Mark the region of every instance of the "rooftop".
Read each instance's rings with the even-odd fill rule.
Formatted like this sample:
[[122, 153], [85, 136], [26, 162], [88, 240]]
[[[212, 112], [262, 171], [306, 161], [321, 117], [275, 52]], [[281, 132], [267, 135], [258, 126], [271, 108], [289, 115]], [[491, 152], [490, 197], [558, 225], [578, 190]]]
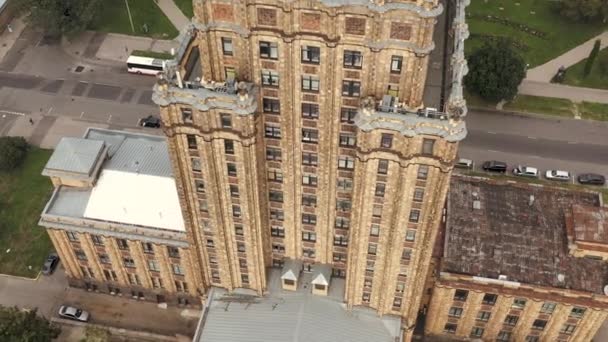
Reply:
[[603, 207], [601, 208], [576, 205], [572, 209], [572, 215], [573, 231], [575, 240], [603, 244], [608, 244], [608, 208]]
[[105, 146], [104, 141], [94, 140], [90, 140], [79, 138], [64, 137], [60, 141], [51, 157], [45, 166], [42, 175], [51, 176], [62, 174], [70, 174], [74, 177], [79, 178], [88, 178], [91, 174]]
[[580, 205], [598, 208], [600, 204], [600, 197], [594, 193], [568, 190], [527, 184], [502, 182], [485, 179], [460, 176], [452, 176], [448, 198], [447, 222], [443, 257], [441, 271], [495, 279], [502, 275], [509, 281], [542, 286], [577, 290], [601, 294], [604, 286], [608, 283], [608, 266], [601, 260], [575, 257], [569, 254], [565, 215], [571, 210], [573, 205]]
[[260, 342], [282, 342], [286, 341], [301, 342], [334, 342], [338, 341], [361, 342], [394, 342], [399, 334], [400, 328], [400, 319], [390, 316], [378, 317], [375, 312], [355, 310], [350, 312], [346, 310], [343, 300], [344, 279], [332, 278], [328, 297], [311, 295], [312, 273], [301, 273], [298, 291], [281, 291], [280, 279], [281, 269], [269, 269], [269, 294], [262, 297], [242, 295], [228, 295], [224, 290], [214, 289], [211, 293], [212, 299], [202, 327], [199, 342], [230, 342], [237, 341]]

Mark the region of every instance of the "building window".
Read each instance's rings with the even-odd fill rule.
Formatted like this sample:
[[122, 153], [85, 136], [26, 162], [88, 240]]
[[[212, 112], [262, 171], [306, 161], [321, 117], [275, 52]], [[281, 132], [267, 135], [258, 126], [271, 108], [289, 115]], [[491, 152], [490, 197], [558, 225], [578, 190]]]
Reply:
[[229, 114], [220, 114], [220, 119], [221, 127], [224, 128], [231, 128], [232, 126], [232, 122], [231, 115]]
[[279, 100], [273, 99], [263, 98], [263, 110], [265, 113], [269, 113], [278, 114], [280, 111], [280, 104]]
[[310, 118], [315, 119], [319, 117], [319, 108], [318, 104], [306, 103], [302, 103], [301, 107], [302, 109], [302, 116], [305, 118]]
[[433, 155], [434, 146], [435, 140], [433, 139], [425, 139], [427, 138], [423, 139], [422, 152], [423, 155]]
[[380, 232], [380, 226], [377, 224], [372, 224], [370, 228], [370, 236], [378, 237]]
[[272, 209], [270, 211], [270, 218], [276, 220], [283, 221], [284, 219], [284, 214], [282, 210]]
[[380, 159], [378, 162], [378, 168], [377, 173], [380, 174], [386, 175], [388, 172], [388, 167], [389, 163], [388, 160]]
[[402, 254], [401, 258], [404, 260], [409, 260], [411, 259], [412, 249], [408, 248], [404, 248], [402, 252]]
[[482, 301], [483, 304], [488, 305], [493, 305], [495, 304], [497, 299], [497, 295], [496, 294], [486, 293], [483, 298]]
[[221, 38], [222, 46], [222, 50], [224, 55], [228, 56], [232, 56], [233, 54], [233, 46], [232, 39], [223, 37]]
[[347, 261], [347, 257], [346, 254], [340, 253], [333, 253], [333, 261], [336, 262], [345, 262]]
[[426, 180], [428, 177], [429, 170], [429, 166], [427, 165], [421, 165], [418, 167], [417, 178], [417, 179], [422, 180]]
[[422, 188], [415, 188], [413, 196], [413, 201], [416, 202], [422, 202], [424, 195], [424, 189]]
[[85, 260], [86, 262], [87, 258], [85, 252], [82, 250], [74, 250], [74, 253], [77, 258], [77, 259], [81, 260]]
[[575, 307], [571, 310], [570, 315], [572, 317], [582, 318], [584, 314], [586, 311], [586, 309], [581, 307]]
[[317, 166], [318, 164], [318, 155], [315, 153], [302, 152], [302, 163], [303, 165], [312, 166]]
[[374, 206], [372, 209], [372, 216], [375, 217], [381, 217], [382, 215], [382, 206]]
[[277, 71], [271, 70], [262, 70], [261, 75], [262, 81], [262, 85], [278, 87], [279, 85], [279, 75]]
[[172, 269], [174, 274], [177, 275], [184, 275], [183, 269], [182, 269], [181, 265], [177, 264], [172, 264]]
[[239, 224], [235, 224], [234, 226], [235, 230], [235, 235], [239, 236], [243, 236], [244, 235], [244, 231], [243, 226]]
[[361, 68], [362, 66], [362, 55], [360, 51], [345, 50], [344, 53], [343, 66], [346, 68]]
[[233, 205], [232, 208], [232, 213], [233, 217], [241, 217], [242, 214], [240, 206], [236, 205]]
[[182, 119], [184, 123], [193, 123], [193, 116], [192, 109], [190, 108], [181, 108]]
[[187, 283], [182, 281], [177, 280], [175, 281], [176, 291], [179, 292], [187, 292], [188, 290]]
[[273, 138], [280, 139], [281, 137], [281, 128], [278, 126], [274, 126], [267, 124], [265, 126], [265, 137], [269, 138]]
[[350, 225], [350, 222], [348, 218], [341, 217], [337, 217], [335, 221], [335, 227], [338, 228], [344, 229], [348, 229]]
[[415, 241], [416, 233], [416, 231], [414, 230], [407, 230], [405, 239], [406, 241], [411, 242]]
[[123, 259], [123, 263], [125, 267], [130, 268], [135, 268], [135, 263], [133, 259], [129, 257], [124, 257]]
[[127, 277], [131, 285], [141, 285], [141, 283], [140, 279], [137, 274], [131, 273], [127, 273]]
[[449, 310], [448, 315], [452, 317], [461, 317], [462, 315], [463, 309], [461, 308], [455, 307], [451, 307]]
[[239, 189], [237, 185], [231, 185], [233, 184], [229, 185], [230, 193], [231, 197], [238, 198], [239, 196]]
[[392, 134], [382, 134], [381, 137], [381, 141], [380, 146], [384, 148], [392, 148], [393, 136]]
[[367, 303], [369, 303], [370, 299], [370, 293], [366, 293], [364, 292], [362, 296], [362, 302]]
[[543, 320], [536, 319], [533, 323], [532, 328], [532, 329], [539, 330], [544, 330], [545, 326], [546, 328], [547, 321]]
[[150, 271], [159, 272], [160, 272], [160, 268], [158, 262], [155, 260], [148, 260], [148, 267]]
[[341, 111], [340, 122], [345, 123], [353, 124], [357, 111], [356, 109], [348, 108], [342, 108]]
[[302, 76], [302, 90], [307, 91], [319, 92], [319, 78], [316, 76]]
[[405, 288], [405, 284], [402, 282], [398, 282], [395, 289], [395, 292], [399, 293], [403, 293]]
[[556, 307], [556, 303], [548, 302], [544, 302], [540, 310], [540, 312], [550, 314], [554, 311]]
[[444, 332], [449, 334], [453, 334], [455, 333], [457, 329], [457, 325], [452, 323], [446, 323], [444, 327]]
[[316, 207], [317, 203], [317, 200], [315, 196], [309, 195], [302, 195], [302, 205], [312, 207]]
[[311, 143], [317, 143], [318, 141], [318, 131], [313, 129], [302, 129], [302, 142]]
[[372, 243], [371, 243], [369, 244], [368, 245], [368, 254], [375, 255], [377, 254], [377, 245]]
[[339, 211], [346, 212], [351, 210], [351, 208], [352, 204], [350, 200], [338, 200], [337, 203], [337, 208], [335, 208]]
[[483, 337], [482, 336], [484, 332], [484, 328], [477, 327], [473, 327], [470, 334], [470, 337], [477, 338]]
[[468, 291], [466, 290], [457, 289], [455, 292], [453, 299], [456, 301], [466, 301], [468, 296]]
[[276, 43], [266, 42], [263, 41], [259, 43], [260, 55], [261, 58], [272, 59], [278, 59], [278, 46]]
[[230, 155], [234, 155], [235, 152], [234, 143], [232, 140], [224, 140], [224, 149], [226, 154]]
[[302, 184], [305, 185], [313, 186], [317, 186], [318, 180], [316, 175], [310, 174], [304, 174], [302, 177]]
[[477, 316], [476, 319], [482, 321], [487, 321], [490, 319], [491, 313], [492, 312], [484, 311], [479, 311]]
[[309, 232], [305, 231], [303, 232], [302, 233], [302, 239], [303, 241], [312, 242], [316, 242], [316, 233], [312, 232]]
[[191, 158], [192, 170], [192, 171], [197, 172], [201, 172], [202, 169], [201, 162], [200, 158]]
[[[114, 282], [118, 281], [117, 275], [116, 275], [115, 271], [111, 270], [108, 270], [104, 269], [103, 271], [105, 279], [108, 281], [114, 281]], [[118, 289], [115, 290], [119, 290], [117, 291], [112, 291], [115, 289], [110, 288], [109, 287], [110, 292], [120, 293], [119, 292], [121, 291]]]
[[510, 340], [511, 338], [511, 332], [504, 331], [500, 331], [497, 337], [497, 341], [505, 342]]
[[348, 192], [352, 191], [353, 187], [352, 179], [344, 178], [338, 178], [337, 187], [339, 191], [344, 191]]
[[70, 231], [66, 231], [66, 234], [69, 241], [76, 242], [79, 240], [77, 235], [78, 234]]
[[525, 299], [517, 298], [513, 301], [512, 307], [522, 309], [525, 307], [526, 301]]
[[119, 249], [124, 250], [129, 250], [129, 246], [128, 245], [127, 240], [123, 239], [116, 239], [117, 244]]
[[310, 258], [315, 258], [315, 250], [313, 249], [306, 249], [306, 248], [302, 250], [303, 257]]
[[539, 336], [527, 335], [529, 336], [526, 336], [525, 342], [538, 342], [540, 341]]
[[342, 95], [345, 96], [356, 97], [360, 96], [360, 82], [356, 81], [351, 81], [345, 80], [344, 82], [343, 80], [342, 91]]
[[403, 57], [401, 56], [392, 56], [391, 61], [390, 72], [393, 73], [401, 73], [402, 67]]
[[237, 243], [237, 251], [240, 252], [246, 252], [246, 247], [244, 243], [239, 243], [241, 242]]
[[275, 202], [283, 202], [283, 193], [280, 191], [275, 191], [271, 190], [270, 192], [269, 190], [269, 200]]
[[301, 59], [302, 63], [306, 63], [319, 64], [320, 62], [320, 49], [319, 47], [309, 46], [303, 46], [301, 50]]
[[398, 97], [399, 95], [399, 86], [397, 85], [389, 84], [387, 90], [386, 94], [394, 97]]
[[276, 169], [271, 169], [267, 171], [268, 176], [268, 180], [271, 181], [275, 182], [282, 183], [283, 179], [283, 175], [281, 171]]
[[560, 332], [567, 334], [572, 334], [576, 328], [576, 326], [571, 324], [564, 324], [561, 329]]
[[302, 214], [302, 223], [305, 224], [312, 224], [312, 225], [316, 224], [317, 220], [316, 219], [316, 215], [312, 214]]
[[164, 286], [162, 281], [163, 280], [157, 277], [151, 277], [151, 281], [153, 285], [153, 288], [160, 289], [164, 288]]
[[507, 315], [505, 319], [504, 324], [512, 326], [514, 326], [517, 324], [519, 317], [515, 315]]
[[247, 274], [241, 274], [241, 280], [243, 284], [249, 284], [249, 278]]
[[345, 134], [343, 133], [339, 135], [339, 145], [342, 147], [351, 147], [356, 145], [356, 138], [354, 135], [350, 134]]
[[236, 69], [233, 67], [225, 67], [224, 69], [225, 75], [225, 79], [228, 80], [234, 80], [236, 77]]
[[285, 251], [285, 247], [283, 245], [277, 244], [273, 244], [272, 246], [273, 252], [280, 253], [284, 253]]
[[355, 160], [353, 157], [347, 156], [339, 156], [338, 164], [338, 168], [340, 169], [353, 170], [354, 168]]
[[282, 161], [282, 153], [280, 149], [275, 148], [267, 147], [266, 152], [266, 160]]
[[400, 297], [394, 297], [393, 303], [393, 307], [398, 308], [402, 307], [401, 306], [402, 300]]
[[409, 222], [415, 223], [419, 222], [420, 212], [421, 211], [417, 209], [413, 209], [410, 211], [409, 218]]
[[228, 176], [236, 177], [237, 175], [237, 169], [236, 164], [232, 163], [227, 163], [227, 170]]
[[335, 237], [334, 235], [334, 240], [333, 245], [336, 246], [347, 247], [348, 245], [348, 238], [345, 236], [340, 235], [336, 235]]
[[142, 248], [144, 253], [150, 254], [154, 254], [154, 251], [153, 244], [148, 242], [142, 242]]
[[285, 232], [283, 227], [279, 226], [271, 226], [271, 236], [279, 237], [283, 237], [285, 236]]
[[107, 264], [111, 264], [111, 262], [109, 256], [106, 254], [100, 254], [98, 255], [100, 263]]
[[206, 247], [213, 248], [214, 248], [214, 240], [212, 239], [206, 239]]
[[205, 191], [205, 186], [203, 181], [201, 180], [195, 179], [195, 188], [197, 192], [204, 193]]
[[199, 200], [200, 211], [203, 212], [208, 212], [208, 205], [207, 201], [203, 200]]
[[167, 246], [167, 250], [169, 255], [169, 257], [174, 258], [180, 258], [179, 249], [175, 247], [169, 246]]
[[382, 197], [384, 197], [385, 193], [386, 184], [384, 183], [376, 183], [375, 192], [375, 196]]

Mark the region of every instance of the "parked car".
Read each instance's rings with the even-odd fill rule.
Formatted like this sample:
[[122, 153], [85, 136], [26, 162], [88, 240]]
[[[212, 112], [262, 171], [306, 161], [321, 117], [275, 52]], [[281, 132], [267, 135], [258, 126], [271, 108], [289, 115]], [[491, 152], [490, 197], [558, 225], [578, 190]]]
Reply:
[[155, 116], [151, 115], [148, 115], [150, 116], [141, 119], [140, 123], [142, 127], [160, 128], [161, 122], [159, 118]]
[[582, 174], [578, 176], [578, 182], [582, 184], [599, 185], [604, 185], [606, 181], [605, 177], [602, 175], [590, 173], [585, 173], [587, 174]]
[[513, 174], [517, 176], [528, 177], [532, 177], [537, 178], [539, 173], [537, 168], [532, 167], [528, 166], [523, 166], [519, 165], [512, 169]]
[[49, 254], [43, 265], [41, 272], [45, 275], [50, 275], [53, 273], [59, 262], [59, 257], [56, 253], [53, 253]]
[[85, 322], [89, 320], [90, 316], [88, 312], [81, 309], [70, 306], [68, 306], [62, 305], [59, 309], [58, 315], [64, 318], [80, 321]]
[[460, 158], [454, 165], [456, 168], [471, 169], [473, 168], [474, 163], [472, 160], [463, 158]]
[[482, 165], [482, 169], [486, 171], [495, 172], [505, 173], [507, 170], [507, 165], [505, 162], [499, 161], [485, 161]]
[[545, 175], [546, 179], [553, 180], [564, 181], [568, 181], [572, 178], [569, 172], [560, 170], [547, 170]]

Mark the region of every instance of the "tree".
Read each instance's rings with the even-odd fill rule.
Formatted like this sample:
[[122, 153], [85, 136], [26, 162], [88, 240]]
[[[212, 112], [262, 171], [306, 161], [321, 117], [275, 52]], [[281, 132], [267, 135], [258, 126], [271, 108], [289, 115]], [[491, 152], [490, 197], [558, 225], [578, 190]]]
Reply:
[[503, 100], [510, 100], [517, 94], [517, 90], [519, 85], [525, 76], [525, 64], [522, 58], [512, 47], [509, 41], [501, 39], [494, 42], [484, 44], [484, 46], [472, 53], [468, 60], [468, 64], [469, 72], [465, 78], [465, 85], [468, 90], [480, 96], [484, 99], [497, 102]]
[[0, 137], [0, 171], [9, 171], [14, 169], [20, 165], [25, 157], [29, 146], [25, 139], [22, 137]]
[[593, 21], [601, 21], [606, 22], [608, 19], [608, 0], [562, 0], [556, 4], [558, 4], [558, 8], [561, 15], [571, 20], [580, 22]]
[[100, 8], [101, 0], [15, 0], [14, 5], [18, 11], [25, 12], [29, 11], [28, 21], [36, 27], [41, 28], [47, 36], [58, 37], [65, 35], [72, 35], [86, 30]]
[[583, 75], [583, 77], [587, 77], [590, 73], [600, 49], [601, 42], [599, 39], [595, 41], [594, 46], [590, 53], [589, 57], [588, 57], [584, 66]]
[[0, 306], [0, 341], [28, 342], [49, 342], [60, 334], [60, 328], [54, 324], [50, 323], [46, 318], [38, 316], [36, 310], [26, 311], [22, 311], [15, 307], [8, 308]]

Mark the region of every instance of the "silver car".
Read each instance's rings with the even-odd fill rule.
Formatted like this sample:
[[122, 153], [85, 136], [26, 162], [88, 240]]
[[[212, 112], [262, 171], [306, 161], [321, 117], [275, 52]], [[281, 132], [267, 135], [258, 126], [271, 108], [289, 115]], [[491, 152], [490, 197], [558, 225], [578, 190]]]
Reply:
[[64, 318], [80, 321], [82, 322], [86, 322], [89, 320], [90, 316], [88, 312], [81, 309], [70, 306], [68, 306], [62, 305], [59, 309], [58, 315]]

